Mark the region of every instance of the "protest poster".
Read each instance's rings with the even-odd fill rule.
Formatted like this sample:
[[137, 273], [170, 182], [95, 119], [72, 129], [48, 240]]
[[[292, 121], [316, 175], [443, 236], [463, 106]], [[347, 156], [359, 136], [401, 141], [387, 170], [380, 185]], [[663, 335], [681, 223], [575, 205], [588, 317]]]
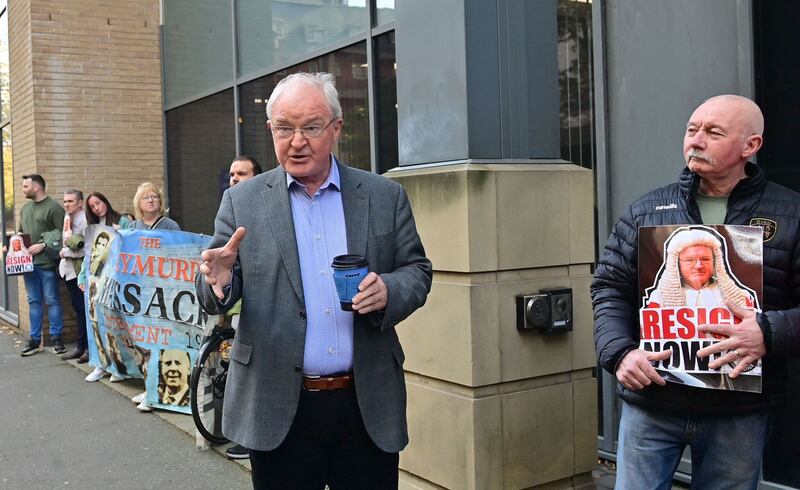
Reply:
[[107, 226], [94, 225], [88, 227], [85, 233], [87, 278], [87, 322], [90, 326], [94, 342], [89, 342], [90, 364], [120, 375], [145, 378], [146, 400], [150, 406], [189, 414], [189, 378], [192, 366], [203, 338], [203, 331], [209, 319], [197, 300], [194, 285], [194, 277], [200, 265], [200, 253], [210, 244], [210, 237], [184, 232], [153, 230], [116, 230]]
[[673, 226], [642, 227], [639, 231], [639, 246], [640, 348], [647, 351], [658, 352], [669, 349], [673, 352], [669, 359], [655, 363], [656, 370], [668, 381], [701, 388], [757, 392], [761, 392], [761, 361], [751, 365], [737, 378], [731, 379], [729, 374], [737, 364], [729, 362], [717, 369], [709, 369], [709, 362], [728, 353], [724, 352], [701, 359], [697, 354], [698, 350], [725, 339], [700, 332], [699, 326], [705, 324], [735, 325], [742, 321], [726, 306], [726, 301], [760, 313], [763, 299], [763, 228], [750, 226]]
[[25, 234], [14, 234], [9, 238], [9, 242], [5, 259], [5, 267], [6, 275], [16, 275], [34, 271], [33, 257], [28, 250], [30, 243], [29, 235]]

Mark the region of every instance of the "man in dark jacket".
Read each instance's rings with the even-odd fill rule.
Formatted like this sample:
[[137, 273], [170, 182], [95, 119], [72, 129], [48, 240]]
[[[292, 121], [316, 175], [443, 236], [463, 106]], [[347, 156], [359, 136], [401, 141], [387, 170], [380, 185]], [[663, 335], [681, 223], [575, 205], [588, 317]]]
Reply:
[[[650, 192], [632, 204], [616, 224], [599, 263], [591, 288], [595, 320], [595, 341], [600, 365], [619, 379], [618, 392], [623, 401], [618, 450], [618, 488], [667, 488], [687, 443], [692, 449], [693, 488], [755, 488], [758, 480], [770, 407], [780, 398], [786, 375], [786, 357], [800, 352], [800, 195], [767, 180], [761, 168], [748, 161], [762, 147], [763, 117], [756, 104], [741, 96], [723, 95], [709, 99], [694, 111], [688, 123], [684, 141], [684, 153], [687, 164], [678, 182]], [[734, 379], [750, 364], [763, 357], [763, 393], [711, 390], [664, 382], [649, 361], [668, 359], [671, 352], [651, 353], [639, 349], [638, 306], [638, 231], [641, 226], [697, 224], [755, 225], [764, 227], [764, 314], [728, 305], [742, 320], [732, 332], [729, 326], [704, 325], [702, 331], [726, 335], [724, 340], [698, 352], [703, 358], [718, 352], [731, 351], [710, 363], [712, 369], [731, 362], [738, 366], [730, 375]]]

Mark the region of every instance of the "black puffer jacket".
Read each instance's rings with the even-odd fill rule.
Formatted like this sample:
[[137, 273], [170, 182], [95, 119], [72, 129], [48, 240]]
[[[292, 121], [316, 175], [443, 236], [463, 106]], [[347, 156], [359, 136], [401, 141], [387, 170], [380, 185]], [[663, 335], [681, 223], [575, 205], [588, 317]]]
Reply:
[[[764, 243], [764, 314], [758, 316], [767, 347], [767, 354], [763, 360], [763, 393], [759, 394], [695, 388], [669, 382], [665, 387], [654, 385], [637, 392], [631, 391], [618, 384], [617, 392], [625, 401], [651, 409], [682, 413], [748, 413], [772, 405], [783, 391], [786, 374], [786, 356], [800, 354], [800, 237], [800, 194], [766, 180], [763, 169], [749, 162], [745, 169], [748, 177], [738, 183], [729, 197], [725, 225], [751, 225], [756, 218], [765, 218], [776, 222], [774, 233]], [[653, 191], [634, 202], [615, 225], [598, 265], [591, 288], [595, 321], [595, 343], [599, 361], [603, 368], [613, 374], [621, 358], [629, 351], [638, 347], [639, 338], [638, 317], [638, 228], [642, 226], [701, 224], [701, 218], [695, 198], [700, 178], [685, 167], [678, 182]]]

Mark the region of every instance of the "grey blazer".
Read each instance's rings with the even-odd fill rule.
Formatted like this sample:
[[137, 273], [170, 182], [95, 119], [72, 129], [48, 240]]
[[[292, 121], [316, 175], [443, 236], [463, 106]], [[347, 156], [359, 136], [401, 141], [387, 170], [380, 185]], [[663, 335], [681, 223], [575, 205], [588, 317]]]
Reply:
[[[279, 167], [234, 186], [225, 192], [216, 219], [212, 248], [224, 245], [237, 227], [246, 227], [247, 233], [241, 244], [230, 292], [225, 302], [219, 302], [200, 275], [196, 278], [198, 297], [203, 307], [211, 314], [222, 313], [242, 299], [241, 315], [237, 335], [230, 353], [231, 360], [226, 386], [223, 431], [228, 438], [250, 449], [271, 450], [282, 444], [296, 413], [301, 389], [306, 328], [306, 308], [285, 171]], [[432, 269], [417, 232], [408, 198], [402, 186], [382, 176], [340, 165], [341, 190], [345, 217], [348, 253], [365, 255], [370, 270], [380, 274], [388, 290], [388, 302], [383, 314], [354, 315], [354, 344], [353, 367], [357, 399], [367, 431], [378, 447], [387, 452], [398, 452], [407, 445], [406, 398], [403, 370], [404, 354], [394, 327], [423, 304], [431, 287]]]

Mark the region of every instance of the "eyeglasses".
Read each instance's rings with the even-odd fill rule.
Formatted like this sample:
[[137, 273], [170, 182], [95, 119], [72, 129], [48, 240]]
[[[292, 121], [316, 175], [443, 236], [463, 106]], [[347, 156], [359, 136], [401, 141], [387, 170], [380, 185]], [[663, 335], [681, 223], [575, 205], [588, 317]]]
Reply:
[[698, 262], [704, 266], [710, 266], [713, 260], [711, 257], [698, 257], [694, 258], [685, 258], [679, 259], [682, 264], [694, 266]]
[[311, 125], [300, 128], [293, 128], [285, 126], [275, 126], [269, 125], [274, 136], [279, 139], [288, 139], [293, 137], [296, 132], [300, 132], [303, 137], [307, 139], [312, 138], [319, 138], [331, 124], [337, 120], [337, 118], [333, 118], [329, 123], [324, 126], [316, 125]]
[[141, 199], [144, 201], [155, 201], [160, 200], [160, 196], [152, 194], [151, 195], [147, 195], [142, 197]]

